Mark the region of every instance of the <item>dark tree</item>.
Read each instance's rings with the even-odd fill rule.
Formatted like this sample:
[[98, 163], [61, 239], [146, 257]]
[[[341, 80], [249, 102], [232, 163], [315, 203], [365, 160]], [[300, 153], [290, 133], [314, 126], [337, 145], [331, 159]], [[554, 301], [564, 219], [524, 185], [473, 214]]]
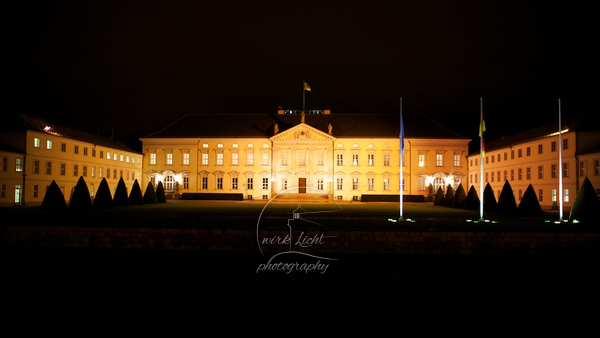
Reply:
[[463, 208], [466, 198], [467, 197], [463, 187], [462, 188], [462, 184], [460, 184], [455, 193], [454, 198], [451, 205], [452, 208]]
[[92, 203], [89, 190], [85, 181], [81, 175], [75, 187], [69, 203], [69, 210], [86, 210], [91, 209]]
[[129, 197], [129, 204], [132, 205], [144, 205], [144, 199], [138, 182], [136, 178], [133, 184]]
[[497, 210], [497, 203], [496, 198], [494, 194], [494, 192], [490, 184], [488, 182], [485, 188], [483, 196], [484, 211], [489, 212], [496, 212]]
[[41, 205], [41, 211], [58, 211], [62, 212], [67, 210], [67, 206], [65, 201], [64, 196], [60, 188], [53, 179], [47, 190]]
[[129, 200], [127, 194], [127, 189], [124, 181], [122, 177], [121, 177], [117, 185], [114, 198], [112, 203], [116, 206], [129, 206]]
[[444, 198], [443, 205], [445, 207], [450, 207], [454, 198], [454, 191], [450, 184], [448, 185], [446, 194]]
[[573, 221], [576, 220], [580, 222], [591, 223], [598, 223], [597, 219], [600, 208], [600, 202], [593, 186], [588, 178], [586, 176], [578, 192], [570, 212], [569, 221]]
[[517, 213], [517, 207], [516, 202], [512, 188], [508, 180], [506, 180], [504, 185], [499, 198], [497, 206], [497, 214], [514, 215]]
[[474, 186], [471, 186], [469, 190], [466, 198], [464, 202], [463, 209], [468, 210], [478, 210], [480, 206], [480, 201], [476, 190]]
[[439, 206], [443, 205], [444, 199], [444, 195], [443, 190], [439, 187], [434, 199], [434, 204], [435, 206]]
[[525, 217], [543, 217], [543, 211], [541, 207], [533, 186], [530, 183], [524, 194], [522, 198], [518, 207], [518, 215]]
[[110, 208], [113, 206], [113, 202], [112, 195], [109, 188], [106, 178], [103, 178], [100, 184], [97, 192], [93, 202], [93, 206], [105, 208]]
[[157, 185], [156, 194], [156, 198], [157, 196], [158, 203], [166, 203], [166, 197], [165, 193], [164, 188], [161, 181], [159, 181]]
[[143, 199], [145, 204], [156, 204], [159, 202], [158, 201], [152, 182], [149, 182], [145, 191]]

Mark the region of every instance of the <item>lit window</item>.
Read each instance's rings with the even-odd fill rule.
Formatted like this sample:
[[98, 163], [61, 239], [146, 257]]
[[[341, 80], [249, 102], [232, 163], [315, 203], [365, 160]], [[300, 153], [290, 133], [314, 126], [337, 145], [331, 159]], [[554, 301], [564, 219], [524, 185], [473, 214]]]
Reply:
[[34, 138], [34, 146], [35, 148], [39, 148], [40, 146], [40, 142], [41, 142], [39, 138], [35, 137], [37, 138]]
[[288, 164], [288, 154], [287, 152], [283, 152], [282, 154], [281, 152], [281, 165], [283, 166], [287, 166]]
[[383, 165], [386, 166], [390, 166], [390, 155], [388, 154], [384, 154], [383, 157]]
[[77, 177], [78, 175], [78, 165], [74, 165], [73, 170], [74, 176]]
[[374, 154], [368, 154], [368, 164], [369, 166], [373, 166], [374, 164]]
[[353, 178], [352, 181], [352, 190], [358, 190], [359, 186], [358, 178]]
[[117, 161], [118, 157], [117, 153], [114, 153], [113, 158], [114, 161]]
[[22, 172], [22, 159], [20, 158], [16, 158], [15, 161], [15, 171], [18, 172]]
[[418, 166], [420, 167], [424, 167], [425, 165], [425, 153], [419, 153], [418, 156]]
[[305, 152], [301, 151], [301, 153], [300, 151], [298, 155], [299, 157], [299, 161], [298, 165], [300, 166], [304, 166], [306, 165], [305, 156]]
[[201, 163], [203, 166], [207, 166], [209, 163], [209, 154], [207, 153], [202, 153], [202, 158]]
[[317, 166], [323, 166], [324, 164], [324, 154], [320, 152], [320, 153], [317, 154]]
[[95, 176], [95, 166], [92, 166], [91, 169], [91, 177], [94, 178]]
[[[156, 153], [155, 152], [151, 152], [150, 155], [150, 159], [149, 164], [152, 165], [156, 165], [157, 161]], [[110, 158], [110, 153], [108, 153], [107, 154]]]
[[352, 161], [352, 165], [354, 166], [358, 166], [359, 155], [357, 154], [353, 154], [352, 157], [353, 158]]
[[190, 163], [190, 155], [189, 151], [187, 151], [183, 153], [183, 165], [189, 165]]
[[252, 166], [253, 165], [253, 161], [254, 157], [252, 152], [248, 152], [250, 153], [247, 153], [247, 164], [248, 166]]
[[232, 165], [237, 166], [239, 161], [239, 154], [237, 153], [232, 153]]
[[99, 170], [98, 177], [101, 178], [103, 177], [103, 168], [101, 167], [99, 167]]
[[172, 165], [173, 163], [173, 153], [169, 151], [169, 152], [166, 153], [166, 165]]
[[52, 140], [47, 140], [46, 145], [46, 147], [48, 150], [52, 150], [53, 143]]
[[107, 151], [107, 159], [110, 160], [111, 159], [111, 155], [110, 151]]
[[269, 154], [267, 153], [263, 153], [262, 156], [262, 165], [264, 166], [268, 166], [269, 162]]
[[[389, 180], [388, 178], [384, 178], [383, 181], [383, 190], [388, 191], [390, 190], [390, 185]], [[420, 182], [422, 181], [423, 185], [424, 183], [424, 179], [421, 179], [420, 177]], [[423, 190], [422, 188], [421, 190]]]
[[222, 153], [217, 153], [217, 165], [222, 166], [223, 164], [224, 158], [224, 154]]
[[[437, 152], [436, 155], [436, 166], [440, 167], [443, 166], [443, 153], [439, 152]], [[487, 161], [487, 158], [486, 159]]]
[[[458, 153], [454, 153], [453, 158], [453, 163], [454, 167], [460, 167], [461, 165], [461, 161], [460, 154]], [[498, 161], [500, 161], [500, 154], [498, 154]]]
[[121, 154], [120, 157], [120, 162], [123, 162], [124, 158], [124, 155]]

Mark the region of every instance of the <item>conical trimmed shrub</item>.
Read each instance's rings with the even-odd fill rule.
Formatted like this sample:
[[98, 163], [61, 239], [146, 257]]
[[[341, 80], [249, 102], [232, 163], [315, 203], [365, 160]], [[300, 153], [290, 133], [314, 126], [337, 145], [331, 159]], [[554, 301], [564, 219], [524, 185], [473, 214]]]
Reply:
[[53, 180], [47, 190], [41, 205], [41, 211], [50, 211], [54, 212], [57, 211], [61, 212], [67, 210], [67, 206], [65, 201], [64, 196], [60, 188], [54, 180]]
[[156, 194], [156, 193], [152, 184], [152, 182], [149, 182], [145, 191], [143, 199], [145, 204], [158, 204], [158, 200]]
[[444, 199], [444, 195], [443, 190], [439, 187], [434, 199], [434, 206], [439, 206], [443, 205]]
[[157, 185], [156, 194], [156, 198], [157, 196], [158, 203], [166, 203], [166, 197], [165, 193], [164, 188], [161, 181], [159, 181]]
[[84, 179], [81, 175], [75, 187], [69, 203], [69, 210], [86, 210], [91, 209], [92, 205], [92, 199], [91, 201], [90, 192]]
[[112, 195], [109, 188], [106, 178], [103, 178], [100, 184], [97, 192], [93, 202], [93, 206], [105, 208], [110, 208], [113, 206], [113, 202]]
[[138, 182], [136, 178], [133, 184], [129, 197], [129, 204], [132, 205], [144, 205], [144, 199]]
[[478, 196], [477, 192], [474, 186], [472, 185], [469, 190], [467, 194], [467, 196], [464, 202], [463, 209], [468, 210], [478, 210], [480, 206], [480, 200]]
[[484, 211], [487, 212], [496, 212], [497, 210], [497, 203], [496, 198], [494, 194], [494, 192], [490, 184], [488, 183], [485, 188], [483, 196], [484, 196], [483, 202], [484, 206]]
[[541, 207], [533, 186], [530, 183], [524, 194], [522, 198], [518, 207], [518, 215], [524, 217], [543, 217], [543, 211]]
[[593, 186], [588, 178], [586, 176], [578, 192], [570, 212], [569, 221], [573, 222], [575, 220], [581, 222], [598, 224], [598, 212], [600, 209], [600, 202]]
[[121, 177], [117, 185], [114, 198], [113, 197], [113, 202], [114, 206], [129, 206], [129, 200], [127, 194], [127, 189], [124, 181], [122, 177]]
[[443, 205], [445, 207], [450, 207], [454, 198], [454, 191], [450, 184], [448, 185], [446, 194], [444, 198]]
[[517, 207], [516, 202], [512, 188], [508, 180], [506, 180], [504, 185], [499, 198], [497, 206], [497, 213], [507, 215], [515, 215], [517, 212]]
[[467, 197], [463, 187], [462, 188], [462, 184], [460, 184], [455, 193], [454, 198], [451, 205], [452, 208], [463, 208], [466, 198]]

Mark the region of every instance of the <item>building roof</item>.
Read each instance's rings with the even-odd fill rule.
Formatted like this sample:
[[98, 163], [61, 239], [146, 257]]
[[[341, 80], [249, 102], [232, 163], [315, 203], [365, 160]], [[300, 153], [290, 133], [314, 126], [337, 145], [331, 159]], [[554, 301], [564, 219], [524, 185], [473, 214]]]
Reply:
[[[523, 132], [485, 143], [485, 151], [488, 152], [499, 149], [503, 149], [512, 146], [547, 137], [558, 133], [558, 121], [555, 123], [546, 125]], [[597, 120], [597, 118], [588, 113], [584, 113], [566, 118], [562, 120], [563, 131], [568, 128], [569, 131], [582, 132], [596, 132], [600, 131], [600, 125]], [[479, 154], [479, 148], [477, 151], [472, 153], [472, 155]]]
[[[280, 133], [301, 123], [301, 115], [294, 114], [188, 114], [161, 130], [147, 136], [147, 138], [215, 138], [219, 137], [256, 138], [262, 138], [274, 136], [274, 124], [276, 123]], [[328, 114], [316, 115], [306, 114], [305, 123], [325, 133], [329, 132], [329, 123], [332, 127], [332, 135], [337, 138], [354, 138], [358, 137], [375, 138], [399, 138], [399, 116], [388, 114]], [[425, 138], [444, 139], [468, 139], [446, 129], [425, 115], [405, 115], [404, 120], [405, 138], [421, 139]]]
[[18, 132], [28, 130], [41, 132], [56, 136], [97, 145], [118, 150], [130, 152], [139, 153], [124, 143], [110, 138], [103, 137], [54, 124], [37, 117], [30, 116], [23, 114], [19, 114], [8, 119], [9, 121], [0, 128], [0, 132], [7, 131]]

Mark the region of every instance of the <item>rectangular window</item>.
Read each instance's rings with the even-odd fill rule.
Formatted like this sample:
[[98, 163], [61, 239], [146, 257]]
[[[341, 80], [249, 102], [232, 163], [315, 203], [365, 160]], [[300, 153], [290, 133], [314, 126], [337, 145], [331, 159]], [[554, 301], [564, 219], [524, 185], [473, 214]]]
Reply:
[[420, 167], [424, 167], [425, 165], [425, 153], [419, 153], [418, 156], [418, 166]]
[[563, 163], [563, 177], [569, 177], [568, 172], [568, 163]]
[[83, 155], [86, 156], [88, 155], [88, 149], [89, 148], [85, 147], [83, 149]]
[[282, 190], [287, 190], [288, 188], [288, 179], [286, 178], [282, 178], [281, 180]]
[[247, 178], [247, 189], [248, 189], [252, 190], [253, 188], [253, 178]]
[[[383, 190], [388, 191], [390, 190], [390, 183], [388, 178], [384, 178], [383, 181]], [[423, 179], [423, 183], [424, 185], [424, 181]]]
[[568, 148], [568, 139], [563, 139], [563, 150], [567, 150]]
[[66, 143], [61, 143], [61, 152], [66, 152]]
[[7, 162], [8, 158], [6, 157], [1, 157], [0, 160], [0, 171], [6, 171], [7, 169]]
[[282, 154], [281, 152], [281, 165], [283, 166], [287, 166], [288, 164], [288, 154], [287, 152], [283, 152]]
[[35, 137], [34, 140], [34, 144], [33, 144], [35, 148], [40, 148], [41, 142], [39, 138]]
[[92, 157], [96, 157], [96, 150], [94, 149], [92, 149]]
[[39, 174], [40, 164], [39, 160], [34, 160], [33, 163], [33, 173], [35, 174]]
[[[124, 156], [122, 153], [119, 157], [119, 161], [122, 162], [123, 162], [124, 158]], [[171, 165], [172, 163], [172, 152], [171, 154]]]
[[60, 163], [60, 174], [61, 176], [65, 176], [66, 174], [66, 164], [64, 163]]
[[551, 201], [553, 202], [557, 202], [557, 191], [556, 189], [552, 189], [551, 194], [552, 192]]
[[267, 153], [263, 153], [262, 156], [262, 166], [268, 166], [269, 164], [269, 154]]
[[374, 178], [368, 178], [368, 190], [370, 191], [374, 190]]
[[15, 161], [15, 172], [22, 172], [22, 159], [20, 158], [16, 158]]
[[91, 177], [94, 178], [95, 178], [95, 166], [92, 166], [91, 169]]
[[217, 177], [217, 184], [216, 189], [220, 190], [223, 189], [223, 178], [221, 177]]
[[339, 166], [343, 166], [343, 154], [338, 154], [336, 155], [337, 161], [337, 165]]
[[38, 198], [39, 194], [39, 187], [38, 185], [34, 185], [33, 188], [33, 196], [34, 198]]
[[374, 154], [368, 154], [368, 164], [369, 166], [373, 166], [374, 164]]
[[494, 182], [495, 180], [495, 176], [493, 170], [491, 173], [491, 182]]
[[508, 158], [507, 153], [506, 151], [504, 154], [504, 161], [507, 161]]
[[390, 166], [390, 155], [388, 154], [384, 154], [383, 157], [383, 165], [386, 166]]
[[[185, 176], [184, 178], [183, 176], [183, 189], [189, 189], [189, 176]], [[132, 174], [132, 181], [133, 179], [133, 172]]]
[[152, 165], [156, 165], [157, 157], [156, 159], [156, 154], [155, 152], [151, 152], [150, 154], [150, 158], [149, 162], [151, 162], [148, 164]]
[[74, 147], [74, 154], [78, 154], [79, 152], [79, 147], [80, 146], [76, 145]]
[[522, 149], [518, 149], [518, 158], [521, 158], [522, 156]]
[[232, 165], [237, 166], [239, 161], [239, 154], [237, 153], [232, 153]]
[[202, 177], [201, 184], [201, 189], [207, 189], [208, 187], [208, 177]]
[[[104, 158], [104, 153], [105, 152], [101, 151], [99, 153], [99, 158], [102, 159]], [[152, 152], [150, 155], [152, 156]]]
[[46, 149], [48, 150], [52, 150], [53, 143], [52, 140], [47, 140], [46, 143]]
[[438, 152], [437, 154], [436, 152], [436, 166], [439, 167], [443, 166], [443, 154]]
[[83, 166], [82, 169], [82, 171], [83, 177], [87, 177], [87, 166]]
[[184, 152], [183, 155], [183, 165], [190, 165], [190, 153], [188, 152]]
[[538, 146], [538, 154], [543, 154], [543, 146], [544, 145], [540, 144]]
[[497, 162], [501, 162], [501, 154], [497, 154]]
[[556, 178], [557, 176], [557, 168], [556, 164], [552, 164], [551, 167], [551, 178]]
[[207, 153], [202, 153], [201, 158], [201, 165], [206, 166], [209, 164], [209, 154]]
[[511, 169], [511, 177], [510, 181], [514, 181], [514, 169]]
[[354, 166], [358, 166], [358, 162], [359, 156], [358, 154], [353, 154], [352, 157], [352, 165]]
[[551, 144], [551, 152], [555, 152], [556, 150], [556, 141], [552, 141]]
[[538, 179], [543, 179], [543, 166], [538, 166]]
[[267, 177], [263, 178], [262, 179], [262, 188], [263, 190], [267, 190], [269, 187], [269, 178], [265, 178]]
[[514, 150], [511, 149], [511, 159], [515, 159], [513, 158], [515, 157]]
[[519, 168], [518, 171], [518, 180], [522, 180], [522, 168]]
[[318, 152], [320, 153], [317, 153], [317, 166], [323, 166], [324, 164], [324, 154], [322, 152]]
[[114, 161], [117, 161], [118, 156], [117, 153], [114, 153], [113, 158]]
[[224, 163], [224, 154], [222, 153], [217, 153], [217, 164], [218, 166], [222, 166]]
[[528, 147], [526, 149], [526, 156], [530, 156], [531, 154], [531, 149], [532, 148]]
[[563, 199], [565, 203], [568, 203], [569, 201], [569, 189], [564, 189]]
[[543, 189], [539, 189], [538, 194], [538, 198], [539, 202], [543, 202]]
[[247, 165], [249, 166], [253, 166], [253, 161], [254, 157], [252, 152], [248, 152], [250, 153], [247, 153]]
[[[460, 155], [460, 154], [455, 153], [453, 156], [453, 163], [454, 167], [459, 167], [461, 166]], [[498, 159], [500, 158], [498, 154]]]
[[324, 188], [324, 180], [321, 178], [320, 177], [317, 181], [317, 189], [319, 190], [323, 190]]
[[237, 190], [238, 188], [238, 179], [237, 177], [233, 177], [232, 180], [232, 184], [231, 182], [232, 189]]
[[173, 153], [169, 151], [169, 152], [166, 153], [166, 165], [172, 165], [173, 163]]
[[99, 172], [98, 177], [101, 178], [103, 177], [103, 168], [101, 167], [98, 168]]
[[504, 181], [507, 181], [508, 177], [507, 174], [507, 170], [504, 170], [503, 175]]
[[359, 183], [358, 178], [353, 178], [352, 181], [352, 190], [358, 190], [359, 188]]
[[73, 167], [73, 172], [75, 177], [79, 176], [78, 175], [78, 165], [75, 164]]
[[531, 180], [531, 169], [532, 168], [528, 167], [526, 169], [526, 178], [527, 180]]
[[306, 164], [306, 160], [305, 153], [304, 151], [300, 151], [298, 154], [299, 161], [298, 165], [301, 166], [305, 166]]
[[586, 177], [587, 175], [587, 171], [586, 169], [587, 165], [586, 161], [581, 161], [580, 163], [580, 167], [579, 176], [582, 177]]
[[52, 165], [51, 161], [47, 161], [46, 164], [46, 169], [45, 173], [48, 175], [51, 175], [52, 173]]
[[343, 178], [337, 178], [336, 181], [336, 190], [343, 190]]

